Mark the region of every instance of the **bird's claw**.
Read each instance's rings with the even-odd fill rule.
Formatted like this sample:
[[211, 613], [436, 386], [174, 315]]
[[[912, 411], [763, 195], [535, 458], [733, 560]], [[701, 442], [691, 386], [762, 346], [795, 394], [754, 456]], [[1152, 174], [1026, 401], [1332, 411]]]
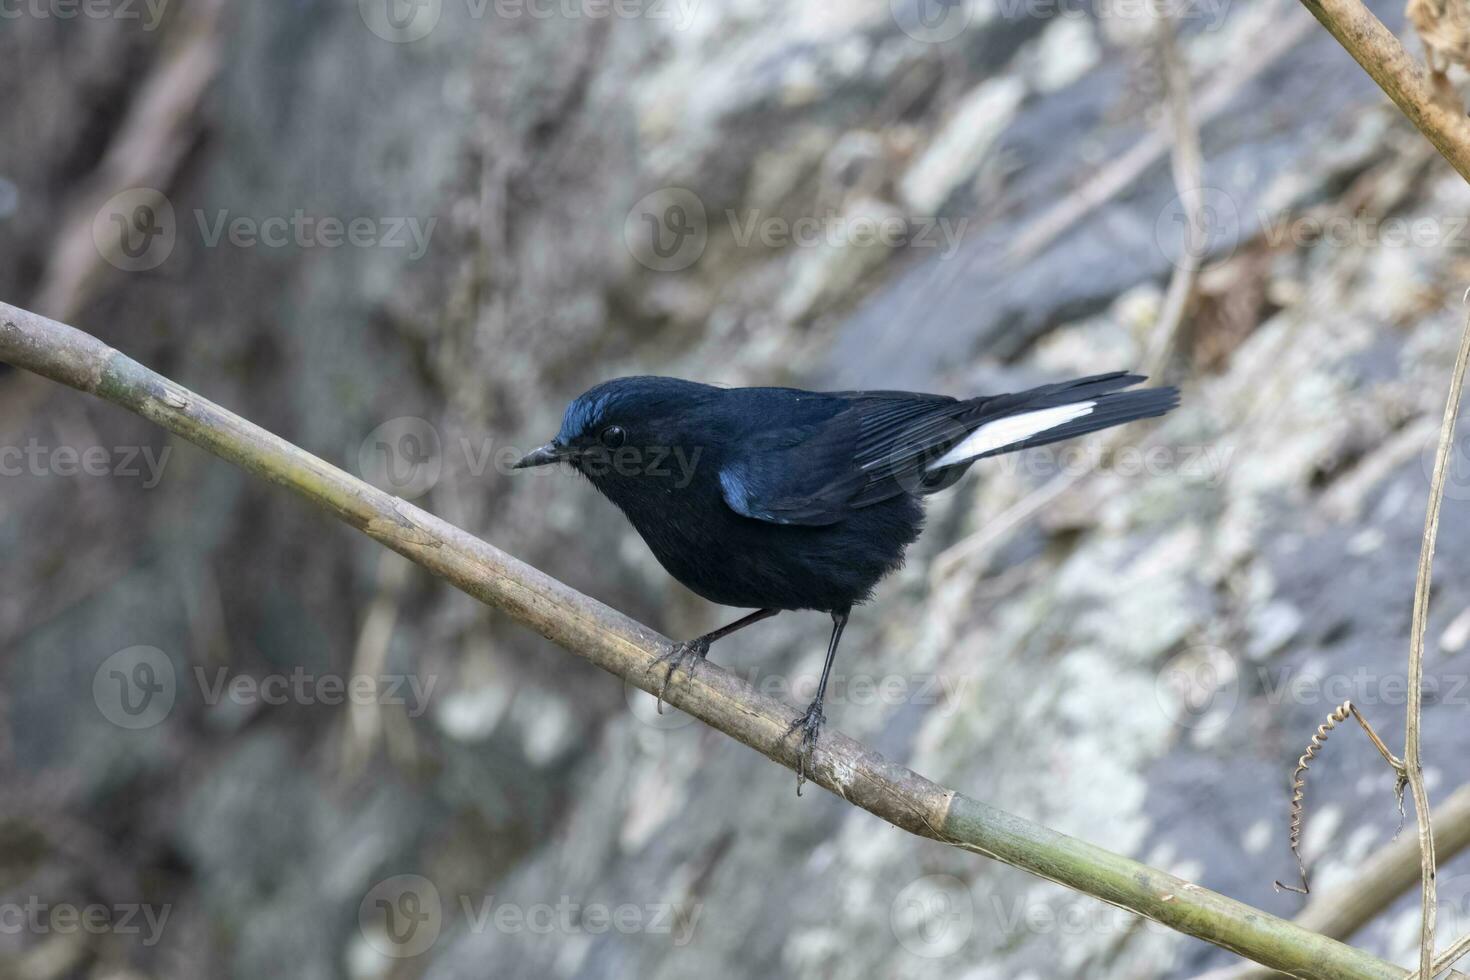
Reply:
[[802, 744], [798, 759], [798, 770], [797, 796], [800, 796], [807, 772], [810, 768], [819, 730], [826, 720], [819, 701], [811, 704], [803, 715], [794, 721], [788, 728], [783, 738], [788, 738], [799, 730], [802, 732]]
[[690, 676], [692, 677], [697, 663], [706, 657], [710, 648], [710, 642], [701, 636], [693, 640], [674, 644], [657, 658], [649, 669], [660, 664], [667, 664], [662, 683], [657, 692], [657, 710], [660, 715], [662, 711], [664, 693], [674, 673], [679, 667], [687, 662]]

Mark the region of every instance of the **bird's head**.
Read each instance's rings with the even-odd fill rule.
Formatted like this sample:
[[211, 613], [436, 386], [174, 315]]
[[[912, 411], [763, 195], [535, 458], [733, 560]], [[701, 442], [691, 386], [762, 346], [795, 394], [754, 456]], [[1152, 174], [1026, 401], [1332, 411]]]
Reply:
[[702, 411], [721, 390], [707, 385], [663, 377], [631, 377], [602, 382], [581, 395], [568, 406], [559, 432], [552, 441], [524, 456], [513, 468], [521, 468], [567, 462], [611, 495], [618, 486], [667, 484], [666, 489], [679, 489], [689, 484], [709, 434], [700, 423]]

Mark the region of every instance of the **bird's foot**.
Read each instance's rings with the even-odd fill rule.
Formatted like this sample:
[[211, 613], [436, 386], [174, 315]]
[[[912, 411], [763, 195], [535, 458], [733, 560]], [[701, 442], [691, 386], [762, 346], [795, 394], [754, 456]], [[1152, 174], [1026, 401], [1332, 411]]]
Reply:
[[797, 795], [800, 796], [807, 772], [812, 769], [812, 759], [819, 731], [825, 720], [820, 699], [811, 703], [804, 714], [789, 726], [783, 738], [787, 738], [798, 731], [802, 732], [802, 744], [798, 759], [798, 773]]
[[698, 662], [706, 658], [711, 645], [709, 640], [703, 636], [690, 641], [674, 644], [657, 659], [649, 669], [660, 664], [667, 665], [662, 682], [656, 695], [658, 713], [662, 714], [663, 697], [667, 687], [675, 671], [686, 662], [691, 678]]

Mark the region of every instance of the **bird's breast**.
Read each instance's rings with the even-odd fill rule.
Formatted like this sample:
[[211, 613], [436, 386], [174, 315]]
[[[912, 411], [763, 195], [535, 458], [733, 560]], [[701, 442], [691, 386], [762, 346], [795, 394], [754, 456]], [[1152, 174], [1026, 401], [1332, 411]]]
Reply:
[[902, 563], [904, 551], [921, 530], [923, 514], [920, 503], [906, 495], [855, 511], [852, 517], [830, 525], [812, 526], [775, 524], [739, 515], [728, 507], [718, 490], [691, 485], [673, 493], [635, 494], [619, 498], [609, 493], [667, 572], [692, 591], [715, 603], [745, 608], [841, 610], [866, 599], [878, 581]]

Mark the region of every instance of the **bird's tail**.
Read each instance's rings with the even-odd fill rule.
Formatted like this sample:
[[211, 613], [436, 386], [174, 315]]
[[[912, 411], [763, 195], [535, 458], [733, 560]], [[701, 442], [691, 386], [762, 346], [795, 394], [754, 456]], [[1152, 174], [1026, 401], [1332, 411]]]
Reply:
[[1131, 391], [1119, 391], [1144, 381], [1144, 376], [1118, 372], [1034, 388], [1023, 392], [977, 399], [976, 426], [966, 437], [927, 467], [930, 474], [991, 456], [1042, 446], [1135, 420], [1162, 415], [1179, 404], [1178, 388], [1165, 387]]

